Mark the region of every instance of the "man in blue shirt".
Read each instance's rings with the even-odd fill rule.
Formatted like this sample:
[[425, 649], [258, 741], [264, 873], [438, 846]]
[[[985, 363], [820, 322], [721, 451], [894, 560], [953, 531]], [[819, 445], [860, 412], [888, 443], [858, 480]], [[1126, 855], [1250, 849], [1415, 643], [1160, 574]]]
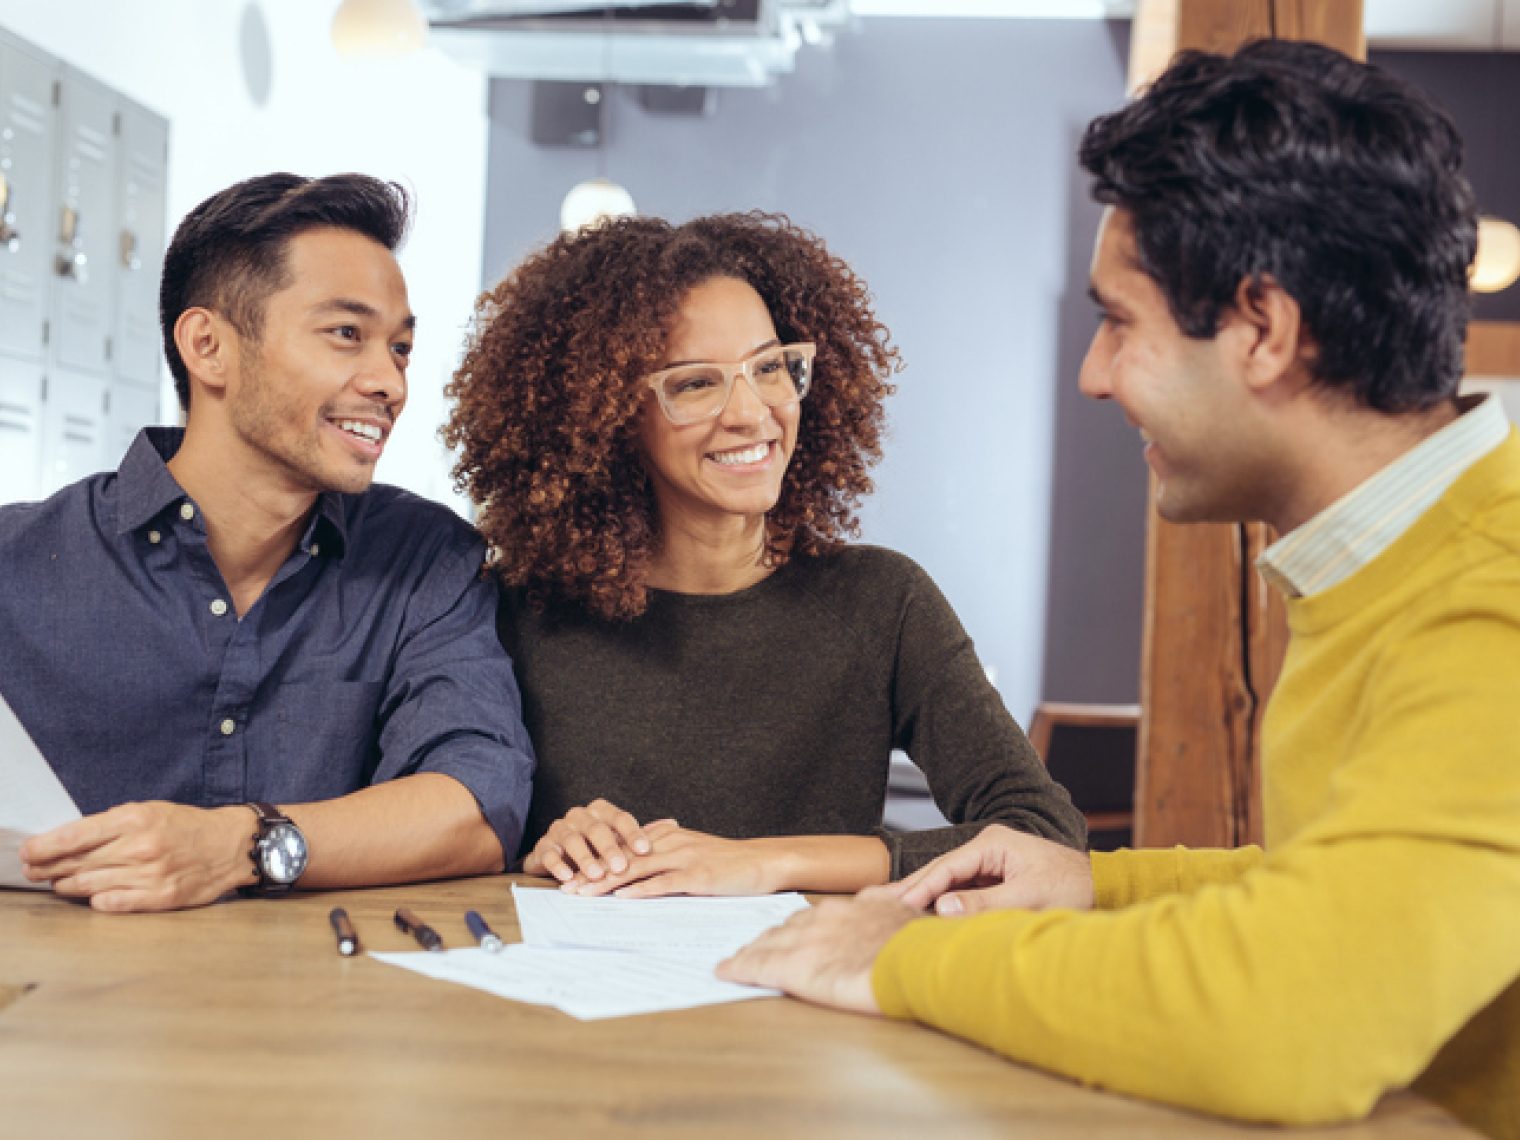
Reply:
[[494, 636], [495, 587], [481, 576], [484, 544], [449, 510], [370, 480], [406, 394], [406, 369], [415, 323], [394, 251], [406, 233], [410, 204], [400, 187], [355, 174], [314, 180], [277, 173], [243, 182], [205, 201], [182, 222], [166, 255], [160, 305], [165, 348], [187, 418], [185, 429], [145, 429], [115, 472], [90, 477], [43, 502], [0, 508], [0, 689], [86, 817], [29, 840], [20, 851], [27, 876], [105, 911], [163, 910], [209, 903], [238, 888], [269, 894], [300, 887], [348, 887], [497, 871], [519, 843], [534, 763], [509, 662]]

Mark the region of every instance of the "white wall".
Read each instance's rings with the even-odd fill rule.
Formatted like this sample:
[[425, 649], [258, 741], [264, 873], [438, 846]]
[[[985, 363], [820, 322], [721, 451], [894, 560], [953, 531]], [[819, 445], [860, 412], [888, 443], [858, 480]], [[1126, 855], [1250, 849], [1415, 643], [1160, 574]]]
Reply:
[[[168, 205], [170, 231], [187, 211], [210, 194], [245, 177], [281, 169], [313, 176], [352, 170], [399, 181], [416, 194], [416, 225], [401, 258], [419, 324], [410, 401], [380, 467], [380, 478], [459, 506], [448, 477], [449, 461], [435, 434], [445, 415], [442, 387], [456, 362], [480, 277], [484, 208], [487, 123], [484, 78], [432, 48], [412, 57], [382, 63], [341, 60], [332, 47], [328, 29], [339, 0], [0, 0], [0, 26], [164, 115], [170, 122]], [[268, 75], [263, 103], [256, 102], [245, 74]], [[163, 408], [168, 417], [178, 405], [166, 380]], [[250, 29], [267, 28], [267, 52]]]

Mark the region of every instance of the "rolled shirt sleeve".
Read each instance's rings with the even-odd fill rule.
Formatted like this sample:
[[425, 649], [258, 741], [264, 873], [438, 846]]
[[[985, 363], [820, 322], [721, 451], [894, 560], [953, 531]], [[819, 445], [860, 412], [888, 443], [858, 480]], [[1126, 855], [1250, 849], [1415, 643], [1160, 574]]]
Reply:
[[494, 581], [482, 577], [483, 546], [477, 544], [441, 560], [430, 569], [411, 599], [407, 624], [387, 682], [381, 710], [380, 761], [374, 783], [422, 772], [436, 772], [455, 778], [472, 793], [510, 860], [522, 838], [534, 767], [533, 749], [522, 721], [521, 698], [510, 663], [494, 631], [498, 592]]
[[0, 507], [0, 689], [83, 813], [96, 813], [126, 802], [159, 799], [206, 808], [260, 800], [283, 805], [326, 801], [405, 774], [437, 770], [468, 787], [511, 858], [521, 833], [535, 761], [510, 660], [494, 634], [497, 587], [481, 574], [485, 547], [473, 528], [446, 507], [379, 483], [358, 495], [322, 494], [304, 532], [255, 604], [239, 614], [209, 548], [203, 513], [166, 468], [183, 435], [177, 428], [142, 431], [117, 471], [89, 477], [42, 502]]

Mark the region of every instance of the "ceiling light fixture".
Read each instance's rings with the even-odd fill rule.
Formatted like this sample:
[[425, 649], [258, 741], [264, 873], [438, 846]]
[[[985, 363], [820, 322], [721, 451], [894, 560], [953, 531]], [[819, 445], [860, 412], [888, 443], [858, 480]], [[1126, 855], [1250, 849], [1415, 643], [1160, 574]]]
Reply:
[[620, 185], [601, 176], [576, 184], [567, 194], [560, 209], [560, 224], [563, 231], [573, 233], [588, 225], [593, 225], [607, 219], [636, 214], [636, 208], [631, 193]]
[[333, 44], [340, 55], [355, 58], [384, 58], [400, 56], [422, 49], [426, 41], [428, 26], [425, 18], [414, 0], [344, 0], [333, 17], [331, 32]]

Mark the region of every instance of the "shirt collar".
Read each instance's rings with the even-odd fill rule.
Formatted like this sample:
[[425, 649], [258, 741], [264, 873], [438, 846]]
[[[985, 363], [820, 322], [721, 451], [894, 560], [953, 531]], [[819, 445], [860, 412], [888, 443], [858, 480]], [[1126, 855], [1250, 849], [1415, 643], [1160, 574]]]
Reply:
[[187, 498], [186, 492], [175, 480], [165, 464], [179, 449], [184, 433], [181, 427], [145, 427], [137, 434], [118, 468], [117, 477], [117, 534], [124, 534], [139, 528], [156, 518], [167, 508]]
[[[160, 516], [167, 508], [188, 500], [189, 496], [169, 471], [167, 463], [177, 452], [183, 440], [184, 429], [177, 427], [145, 427], [138, 433], [118, 468], [117, 533], [124, 534], [142, 527]], [[325, 492], [319, 496], [317, 506], [300, 542], [301, 548], [309, 550], [315, 542], [322, 551], [341, 556], [347, 545], [347, 513], [344, 496], [336, 492]]]
[[326, 492], [319, 496], [317, 508], [301, 545], [309, 552], [316, 543], [322, 552], [338, 557], [346, 551], [348, 513], [346, 509], [346, 496], [335, 492]]
[[1462, 414], [1306, 522], [1270, 545], [1256, 563], [1265, 578], [1289, 597], [1301, 597], [1331, 588], [1370, 563], [1415, 523], [1465, 471], [1505, 439], [1511, 430], [1501, 403], [1496, 398], [1480, 396], [1463, 398], [1458, 404]]

